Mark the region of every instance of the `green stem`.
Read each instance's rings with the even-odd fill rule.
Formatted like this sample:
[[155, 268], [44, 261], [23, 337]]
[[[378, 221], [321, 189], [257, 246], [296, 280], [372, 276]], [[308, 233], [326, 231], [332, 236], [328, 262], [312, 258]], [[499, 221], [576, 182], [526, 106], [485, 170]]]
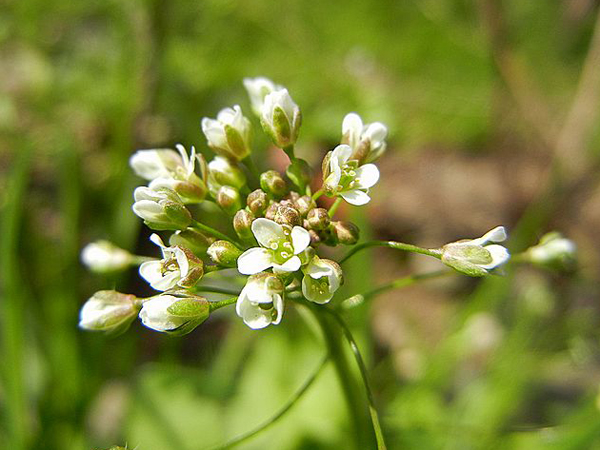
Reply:
[[386, 291], [406, 287], [415, 284], [420, 281], [440, 277], [446, 275], [450, 275], [457, 272], [445, 270], [441, 270], [437, 271], [420, 274], [412, 275], [399, 278], [390, 282], [360, 294], [352, 296], [340, 302], [340, 308], [345, 309], [351, 309], [365, 302]]
[[296, 159], [294, 151], [294, 145], [291, 145], [282, 149], [288, 156], [291, 161], [293, 161]]
[[232, 295], [238, 295], [240, 294], [240, 290], [219, 287], [209, 286], [196, 286], [195, 291], [199, 293], [212, 293]]
[[257, 427], [234, 438], [222, 445], [211, 448], [214, 450], [222, 450], [231, 448], [255, 436], [277, 422], [281, 418], [297, 403], [317, 378], [328, 361], [328, 355], [325, 355], [317, 367], [288, 401], [278, 412]]
[[259, 181], [260, 177], [260, 173], [254, 161], [251, 156], [252, 155], [249, 155], [243, 160], [251, 174], [256, 178], [256, 181]]
[[428, 249], [409, 244], [393, 241], [369, 241], [358, 245], [357, 245], [350, 250], [340, 261], [341, 264], [348, 260], [353, 255], [362, 250], [373, 247], [381, 246], [416, 253], [432, 256], [438, 259], [441, 259], [441, 251], [437, 249]]
[[210, 302], [210, 310], [211, 314], [214, 311], [219, 309], [233, 304], [237, 302], [238, 296], [219, 301], [214, 302]]
[[352, 424], [352, 428], [355, 433], [357, 449], [364, 449], [373, 448], [374, 438], [369, 418], [365, 407], [364, 406], [363, 393], [360, 384], [353, 374], [350, 368], [348, 360], [342, 344], [343, 336], [340, 329], [332, 315], [321, 314], [320, 308], [303, 299], [297, 299], [298, 302], [308, 307], [316, 319], [322, 331], [326, 346], [337, 375], [343, 393], [348, 407]]
[[131, 264], [131, 266], [138, 266], [145, 262], [156, 260], [156, 258], [149, 257], [137, 255], [132, 255]]
[[335, 214], [342, 201], [342, 197], [338, 197], [330, 208], [328, 212], [329, 217], [333, 217]]
[[191, 225], [192, 227], [209, 234], [219, 239], [227, 241], [231, 243], [240, 249], [242, 249], [241, 245], [237, 242], [228, 236], [211, 227], [194, 220]]
[[312, 199], [315, 200], [315, 201], [325, 193], [324, 189], [319, 189], [319, 190], [315, 192], [312, 196]]
[[333, 310], [325, 307], [326, 308], [321, 308], [328, 313], [335, 320], [342, 330], [343, 333], [351, 348], [356, 361], [359, 368], [369, 404], [369, 411], [376, 438], [378, 450], [385, 450], [386, 447], [377, 411], [374, 405], [374, 401], [372, 392], [368, 378], [368, 371], [356, 342], [350, 330], [339, 314]]

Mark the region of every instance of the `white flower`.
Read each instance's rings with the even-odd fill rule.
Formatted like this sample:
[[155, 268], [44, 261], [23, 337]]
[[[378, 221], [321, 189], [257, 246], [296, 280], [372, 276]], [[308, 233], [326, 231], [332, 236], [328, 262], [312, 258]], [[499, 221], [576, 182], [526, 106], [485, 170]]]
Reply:
[[558, 232], [550, 232], [543, 236], [538, 244], [528, 249], [525, 254], [532, 263], [540, 265], [552, 265], [567, 266], [575, 262], [577, 250], [575, 243], [569, 239], [565, 238]]
[[232, 164], [227, 158], [220, 156], [216, 156], [208, 165], [208, 185], [211, 193], [215, 198], [222, 186], [230, 186], [240, 190], [246, 183], [246, 177], [241, 169], [237, 166]]
[[351, 147], [353, 152], [351, 159], [356, 159], [361, 163], [374, 161], [385, 152], [387, 145], [385, 140], [387, 136], [388, 131], [386, 126], [380, 122], [376, 122], [369, 124], [363, 124], [361, 117], [355, 113], [350, 113], [345, 116], [342, 126], [342, 143], [347, 144]]
[[203, 262], [198, 258], [188, 249], [176, 246], [170, 247], [165, 246], [160, 237], [156, 234], [152, 234], [150, 240], [162, 249], [163, 260], [155, 260], [142, 263], [139, 269], [140, 275], [155, 289], [161, 291], [165, 291], [178, 286], [185, 288], [195, 285], [203, 275]]
[[184, 161], [181, 155], [171, 149], [151, 149], [149, 150], [139, 150], [131, 156], [129, 162], [135, 173], [139, 176], [147, 180], [153, 180], [160, 177], [170, 177], [178, 168], [184, 166]]
[[283, 302], [284, 286], [281, 280], [277, 275], [269, 273], [260, 273], [249, 277], [245, 286], [239, 296], [236, 305], [236, 312], [243, 320], [246, 325], [253, 329], [260, 329], [272, 324], [276, 325], [280, 323], [283, 313]]
[[239, 105], [236, 105], [231, 108], [222, 109], [218, 114], [216, 120], [204, 117], [201, 122], [202, 129], [208, 141], [209, 147], [216, 153], [239, 161], [243, 159], [250, 153], [251, 123], [243, 114]]
[[458, 271], [470, 276], [483, 276], [487, 274], [492, 270], [505, 263], [510, 259], [510, 255], [507, 249], [500, 245], [488, 243], [496, 243], [506, 241], [507, 235], [504, 227], [498, 226], [479, 238], [470, 240], [462, 240], [445, 245], [442, 249], [441, 258], [442, 262]]
[[140, 303], [135, 296], [107, 290], [96, 292], [91, 298], [87, 300], [80, 312], [79, 327], [87, 330], [98, 331], [104, 331], [110, 333], [116, 333], [125, 330], [138, 313]]
[[132, 264], [133, 258], [131, 254], [125, 250], [115, 245], [108, 241], [102, 240], [88, 244], [84, 247], [81, 253], [81, 261], [91, 270], [97, 272], [106, 272], [123, 270]]
[[254, 235], [261, 247], [255, 247], [247, 250], [237, 259], [238, 271], [243, 274], [248, 275], [259, 273], [272, 267], [275, 272], [294, 272], [300, 269], [302, 264], [299, 255], [310, 245], [310, 235], [307, 230], [298, 226], [290, 227], [281, 225], [271, 220], [263, 218], [254, 219], [251, 227]]
[[264, 98], [273, 91], [283, 89], [283, 87], [275, 84], [270, 79], [263, 77], [259, 77], [255, 78], [244, 78], [243, 83], [249, 95], [253, 112], [260, 117], [262, 111], [262, 107], [264, 103]]
[[321, 259], [315, 256], [303, 271], [305, 275], [302, 281], [302, 292], [305, 298], [319, 304], [323, 304], [329, 302], [342, 283], [343, 279], [341, 267], [336, 262], [326, 259]]
[[133, 212], [144, 220], [149, 227], [158, 230], [162, 230], [185, 229], [191, 222], [191, 214], [184, 205], [180, 197], [172, 190], [165, 187], [137, 187], [134, 192], [134, 196], [135, 202], [132, 207]]
[[270, 93], [264, 98], [264, 102], [261, 113], [261, 123], [265, 131], [279, 147], [284, 148], [291, 146], [296, 142], [301, 122], [301, 114], [298, 106], [294, 102], [286, 89], [280, 89]]
[[157, 331], [177, 335], [187, 334], [207, 319], [210, 313], [210, 308], [208, 303], [205, 299], [200, 297], [189, 298], [170, 295], [162, 294], [145, 301], [139, 314], [140, 318], [144, 326]]
[[379, 178], [379, 169], [373, 164], [367, 164], [360, 166], [357, 160], [350, 159], [352, 155], [352, 148], [348, 145], [342, 144], [337, 146], [334, 150], [327, 155], [324, 164], [324, 186], [330, 195], [339, 195], [349, 203], [358, 206], [364, 205], [370, 201], [368, 193], [369, 189], [376, 184]]

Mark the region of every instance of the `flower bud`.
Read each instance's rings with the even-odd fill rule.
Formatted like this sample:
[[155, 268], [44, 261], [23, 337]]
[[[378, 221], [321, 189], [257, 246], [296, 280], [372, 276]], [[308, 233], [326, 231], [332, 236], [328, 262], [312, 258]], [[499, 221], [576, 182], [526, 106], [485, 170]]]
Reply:
[[542, 237], [537, 245], [530, 248], [524, 254], [525, 258], [534, 264], [545, 267], [566, 270], [573, 269], [575, 265], [576, 261], [577, 248], [574, 242], [564, 237], [558, 232], [551, 232], [546, 234]]
[[268, 209], [266, 213], [265, 217], [281, 225], [298, 226], [302, 225], [302, 220], [298, 211], [294, 208], [290, 206], [283, 204], [272, 204]]
[[230, 242], [223, 240], [219, 240], [215, 242], [208, 248], [207, 253], [212, 260], [217, 264], [224, 267], [237, 267], [237, 260], [242, 253], [243, 252]]
[[249, 95], [253, 112], [260, 117], [265, 97], [272, 92], [278, 90], [282, 89], [282, 87], [274, 83], [270, 80], [264, 77], [259, 77], [255, 78], [244, 78], [243, 83]]
[[79, 328], [95, 331], [103, 331], [110, 334], [118, 334], [125, 331], [133, 320], [137, 315], [140, 309], [141, 301], [134, 296], [120, 293], [116, 291], [106, 290], [97, 292], [85, 302], [80, 312]]
[[217, 120], [207, 118], [203, 118], [201, 123], [203, 132], [207, 138], [209, 146], [216, 154], [239, 161], [245, 158], [250, 153], [251, 125], [249, 120], [243, 116], [239, 105], [236, 105], [232, 108], [226, 108], [220, 111], [217, 116]]
[[129, 267], [133, 262], [133, 256], [125, 250], [120, 248], [108, 241], [103, 240], [91, 243], [85, 246], [81, 253], [81, 260], [90, 270], [101, 273], [106, 272], [110, 272], [123, 270]]
[[441, 248], [441, 261], [445, 264], [460, 272], [469, 276], [478, 277], [487, 275], [490, 271], [507, 262], [511, 256], [508, 251], [504, 246], [489, 243], [494, 243], [503, 242], [507, 236], [504, 227], [496, 227], [480, 238], [468, 240], [463, 240], [447, 244]]
[[218, 192], [216, 200], [220, 207], [228, 214], [232, 215], [241, 208], [241, 199], [239, 191], [234, 187], [225, 185], [220, 188]]
[[192, 178], [196, 181], [181, 180], [174, 178], [158, 178], [152, 181], [148, 186], [153, 189], [167, 188], [177, 193], [185, 205], [186, 204], [200, 203], [205, 199], [207, 188], [205, 184], [194, 174], [192, 174]]
[[213, 196], [216, 196], [221, 186], [228, 185], [240, 190], [246, 183], [246, 178], [242, 170], [238, 166], [233, 164], [226, 158], [217, 155], [208, 165], [208, 186], [210, 191]]
[[270, 136], [275, 144], [281, 148], [286, 148], [295, 144], [297, 139], [301, 122], [301, 115], [299, 107], [293, 101], [286, 88], [270, 92], [264, 99], [261, 112], [261, 123], [265, 132]]
[[385, 152], [387, 145], [385, 140], [387, 136], [388, 131], [386, 126], [379, 122], [375, 122], [370, 124], [363, 124], [361, 117], [355, 113], [351, 113], [346, 115], [343, 121], [342, 130], [343, 135], [341, 143], [349, 145], [352, 149], [351, 159], [358, 161], [360, 165], [373, 161]]
[[207, 249], [215, 240], [215, 238], [207, 236], [193, 228], [187, 228], [187, 229], [178, 231], [171, 235], [169, 239], [170, 246], [175, 246], [187, 248], [197, 255], [203, 254]]
[[268, 198], [266, 193], [260, 189], [257, 189], [249, 194], [247, 197], [247, 206], [257, 218], [263, 216], [268, 206]]
[[254, 221], [255, 217], [253, 213], [244, 209], [240, 209], [235, 215], [233, 221], [233, 226], [236, 233], [242, 240], [249, 240], [253, 238], [253, 234], [251, 228], [252, 222]]
[[265, 172], [260, 175], [260, 184], [262, 189], [267, 193], [279, 198], [283, 196], [287, 191], [287, 186], [285, 181], [282, 177], [276, 170], [270, 170]]
[[309, 165], [305, 160], [296, 157], [286, 169], [286, 174], [293, 183], [300, 188], [301, 191], [304, 191], [306, 186], [310, 183], [311, 178], [311, 169]]
[[323, 230], [329, 227], [330, 223], [330, 218], [326, 209], [322, 208], [315, 208], [310, 210], [307, 216], [307, 220], [310, 228], [317, 230]]
[[154, 189], [147, 187], [137, 187], [134, 192], [134, 196], [135, 202], [132, 208], [135, 214], [142, 218], [148, 227], [155, 230], [170, 230], [185, 229], [191, 224], [192, 220], [191, 215], [177, 194], [172, 190], [165, 188], [160, 188]]
[[283, 299], [285, 287], [279, 276], [271, 273], [262, 272], [249, 277], [237, 300], [236, 307], [236, 312], [243, 320], [246, 325], [253, 329], [260, 329], [272, 324], [276, 325], [280, 323], [283, 313]]
[[305, 274], [302, 283], [302, 291], [305, 298], [316, 303], [323, 304], [329, 302], [337, 290], [343, 282], [342, 270], [338, 263], [327, 259], [321, 259], [315, 256], [309, 264], [303, 270]]
[[315, 200], [313, 200], [311, 196], [305, 195], [300, 197], [299, 197], [293, 201], [295, 207], [298, 211], [302, 217], [306, 217], [311, 209], [316, 208], [316, 204]]
[[354, 224], [350, 222], [344, 221], [339, 221], [337, 222], [332, 222], [332, 230], [335, 237], [338, 242], [344, 245], [353, 245], [357, 243], [359, 239], [360, 235], [360, 231], [358, 227]]
[[197, 296], [181, 295], [178, 293], [171, 295], [162, 294], [151, 298], [145, 301], [140, 312], [139, 316], [143, 324], [147, 327], [156, 331], [163, 332], [173, 335], [183, 335], [189, 333], [208, 318], [210, 314], [210, 304], [205, 298]]

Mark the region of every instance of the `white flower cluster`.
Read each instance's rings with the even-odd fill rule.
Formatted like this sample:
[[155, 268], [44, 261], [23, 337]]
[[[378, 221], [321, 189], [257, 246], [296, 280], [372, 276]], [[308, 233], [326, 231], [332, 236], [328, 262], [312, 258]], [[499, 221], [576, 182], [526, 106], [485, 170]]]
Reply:
[[[194, 329], [216, 309], [235, 303], [235, 311], [250, 328], [259, 329], [281, 322], [286, 303], [296, 300], [324, 304], [331, 301], [344, 281], [339, 263], [318, 255], [322, 246], [353, 245], [359, 241], [359, 228], [350, 222], [335, 220], [335, 211], [342, 200], [359, 207], [370, 202], [369, 190], [378, 182], [380, 173], [374, 162], [386, 151], [388, 130], [381, 122], [365, 123], [357, 113], [348, 113], [342, 121], [340, 143], [325, 155], [322, 164], [322, 185], [312, 193], [316, 181], [307, 162], [295, 156], [295, 148], [303, 116], [286, 89], [263, 77], [243, 80], [250, 98], [251, 108], [274, 145], [285, 151], [290, 160], [284, 176], [273, 169], [258, 174], [252, 161], [252, 126], [239, 105], [220, 110], [215, 119], [202, 118], [201, 129], [215, 157], [209, 162], [192, 147], [189, 156], [184, 147], [136, 151], [129, 161], [134, 172], [150, 183], [135, 189], [133, 210], [152, 230], [172, 230], [167, 246], [156, 233], [149, 239], [161, 249], [160, 259], [135, 256], [104, 241], [88, 245], [82, 253], [82, 261], [95, 271], [108, 272], [139, 264], [139, 273], [158, 294], [144, 300], [113, 291], [95, 293], [81, 309], [81, 328], [114, 332], [124, 330], [137, 315], [148, 328], [173, 334], [184, 334]], [[428, 250], [406, 244], [385, 242], [390, 246], [433, 256], [458, 271], [471, 276], [484, 276], [506, 263], [510, 256], [506, 248], [498, 244], [506, 239], [505, 229], [498, 226], [480, 238], [450, 243], [438, 249]], [[229, 268], [245, 279], [245, 287], [229, 300], [210, 301], [200, 294], [211, 292], [201, 282], [208, 274]], [[572, 250], [563, 240], [548, 240], [528, 253], [531, 260], [541, 261]], [[235, 234], [213, 228], [195, 216], [198, 211], [214, 210], [215, 204], [228, 216]], [[334, 198], [333, 206], [324, 209], [322, 195]]]

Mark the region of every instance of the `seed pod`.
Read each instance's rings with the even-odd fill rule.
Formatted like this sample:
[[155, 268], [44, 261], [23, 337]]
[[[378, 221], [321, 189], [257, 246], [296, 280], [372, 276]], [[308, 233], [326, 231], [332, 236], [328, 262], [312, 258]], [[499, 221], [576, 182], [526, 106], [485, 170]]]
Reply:
[[239, 237], [244, 240], [253, 239], [253, 234], [251, 228], [252, 222], [254, 221], [255, 217], [253, 213], [244, 209], [240, 209], [235, 215], [233, 221], [233, 225], [234, 229]]
[[265, 192], [270, 194], [276, 197], [282, 197], [286, 193], [287, 189], [287, 185], [285, 181], [282, 177], [277, 171], [273, 170], [269, 170], [269, 171], [262, 173], [260, 177], [260, 183], [261, 187]]
[[310, 228], [316, 230], [323, 230], [329, 227], [330, 223], [330, 219], [327, 210], [323, 208], [313, 208], [308, 212], [307, 219]]
[[268, 198], [266, 193], [260, 189], [257, 189], [249, 194], [247, 198], [247, 205], [252, 212], [256, 217], [262, 217], [268, 205]]

